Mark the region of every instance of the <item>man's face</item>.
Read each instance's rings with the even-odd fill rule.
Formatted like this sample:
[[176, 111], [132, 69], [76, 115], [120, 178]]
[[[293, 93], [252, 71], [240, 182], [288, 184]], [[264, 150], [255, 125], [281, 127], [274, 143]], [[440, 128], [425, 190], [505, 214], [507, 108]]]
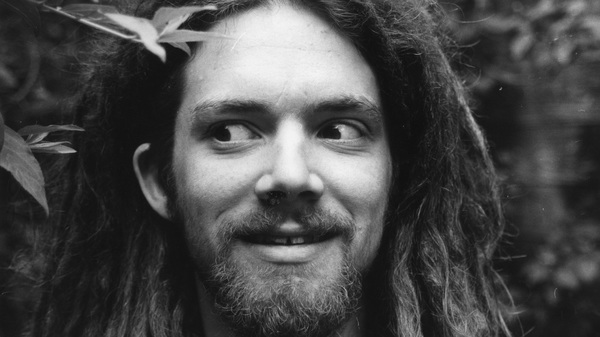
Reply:
[[[375, 257], [380, 244], [391, 176], [391, 160], [383, 122], [379, 92], [373, 72], [354, 46], [321, 19], [307, 11], [283, 5], [265, 8], [258, 8], [224, 20], [211, 30], [235, 38], [207, 41], [200, 46], [184, 71], [184, 88], [181, 107], [176, 120], [173, 165], [177, 196], [177, 213], [184, 225], [188, 247], [198, 269], [201, 281], [220, 307], [243, 314], [250, 310], [264, 312], [277, 301], [281, 302], [274, 316], [297, 315], [280, 308], [296, 303], [309, 311], [331, 311], [330, 306], [350, 305], [354, 299], [337, 301], [369, 266]], [[246, 297], [246, 309], [235, 297]]]

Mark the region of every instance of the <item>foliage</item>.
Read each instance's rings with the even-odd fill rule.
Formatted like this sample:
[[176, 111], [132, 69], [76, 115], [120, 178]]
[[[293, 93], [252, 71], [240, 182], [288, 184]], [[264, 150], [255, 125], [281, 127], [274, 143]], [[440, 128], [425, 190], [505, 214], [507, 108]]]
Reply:
[[[166, 51], [159, 43], [166, 43], [182, 50], [189, 55], [190, 50], [186, 42], [199, 41], [215, 38], [227, 38], [220, 34], [205, 32], [178, 29], [191, 15], [199, 11], [214, 10], [216, 6], [191, 6], [175, 8], [169, 7], [159, 8], [151, 20], [143, 18], [120, 14], [115, 7], [104, 5], [82, 4], [75, 4], [59, 8], [52, 8], [43, 4], [44, 8], [76, 20], [89, 26], [120, 37], [142, 43], [146, 49], [156, 55], [164, 62], [166, 61]], [[129, 31], [134, 35], [123, 34], [119, 29]]]
[[457, 0], [444, 5], [453, 18], [445, 23], [463, 49], [462, 59], [471, 66], [457, 64], [471, 89], [479, 121], [486, 129], [495, 159], [505, 186], [503, 193], [510, 233], [501, 249], [505, 256], [496, 262], [518, 307], [511, 327], [517, 336], [525, 334], [530, 337], [596, 337], [600, 327], [600, 213], [597, 206], [600, 202], [600, 153], [598, 149], [600, 80], [593, 76], [600, 68], [600, 3], [596, 0]]
[[[540, 104], [574, 91], [573, 99], [597, 101], [600, 89], [591, 90], [582, 86], [598, 77], [586, 67], [567, 88], [558, 85], [556, 91], [542, 92], [534, 103], [531, 93], [556, 82], [560, 85], [572, 66], [600, 62], [600, 0], [448, 0], [441, 1], [452, 18], [445, 23], [460, 45], [465, 65], [459, 65], [473, 94], [479, 121], [486, 129], [499, 170], [506, 183], [505, 200], [511, 231], [519, 234], [501, 249], [512, 258], [499, 260], [498, 264], [519, 310], [518, 316], [528, 337], [592, 337], [598, 334], [600, 294], [600, 185], [600, 127], [591, 120], [558, 120], [559, 125], [551, 124], [552, 114]], [[152, 19], [128, 17], [120, 24], [106, 14], [122, 18], [114, 7], [90, 4], [91, 0], [56, 0], [51, 3], [27, 0], [0, 0], [0, 34], [3, 28], [18, 41], [9, 44], [0, 39], [0, 97], [0, 134], [0, 157], [8, 157], [8, 148], [20, 147], [19, 160], [29, 158], [26, 165], [40, 167], [35, 156], [45, 147], [60, 149], [69, 144], [45, 140], [70, 130], [59, 130], [44, 139], [41, 129], [29, 135], [23, 124], [54, 124], [56, 116], [62, 113], [57, 102], [72, 93], [77, 83], [70, 69], [78, 62], [77, 53], [81, 46], [76, 43], [79, 26], [101, 31], [142, 44], [142, 33], [159, 58], [165, 42], [185, 51], [185, 41], [193, 41], [197, 32], [182, 32], [177, 25], [185, 14], [171, 9], [171, 18], [157, 12]], [[562, 180], [550, 179], [539, 186], [529, 162], [537, 159], [539, 153], [523, 152], [523, 141], [539, 126], [528, 124], [532, 113], [552, 128], [575, 127], [574, 134], [584, 136], [577, 139], [571, 153], [553, 153], [554, 161], [571, 159], [573, 168], [556, 175]], [[546, 219], [537, 232], [530, 229], [537, 225], [527, 221], [523, 214], [540, 213], [541, 209], [523, 201], [534, 193], [535, 187], [545, 199], [557, 195], [567, 200], [553, 208], [566, 208], [564, 216]], [[0, 224], [0, 292], [5, 295], [3, 272], [10, 259], [17, 236]], [[0, 200], [5, 191], [19, 189], [22, 184], [3, 167], [0, 171]], [[0, 335], [14, 335], [4, 328], [18, 319], [18, 314], [5, 315], [6, 303], [0, 295]], [[572, 146], [571, 141], [561, 133], [550, 133], [557, 143]], [[20, 19], [17, 31], [9, 31], [7, 18], [11, 15]], [[25, 41], [24, 25], [39, 36], [33, 43]], [[515, 336], [523, 335], [518, 323], [512, 322]], [[562, 114], [576, 118], [579, 112], [566, 109]], [[43, 180], [37, 180], [38, 195], [43, 195]], [[25, 228], [29, 220], [16, 222], [15, 228]], [[177, 31], [178, 40], [169, 35], [170, 29]], [[5, 176], [11, 179], [10, 186], [3, 185]], [[22, 175], [28, 171], [12, 169]], [[219, 36], [203, 35], [207, 39]], [[30, 184], [36, 178], [26, 178]], [[10, 88], [12, 95], [4, 95]], [[534, 104], [526, 111], [527, 104]], [[15, 297], [27, 297], [29, 293]]]
[[[30, 126], [20, 129], [18, 133], [5, 125], [3, 132], [5, 141], [3, 146], [0, 150], [0, 166], [12, 174], [13, 177], [43, 208], [47, 215], [49, 211], [44, 188], [44, 178], [40, 167], [32, 152], [47, 153], [55, 153], [62, 154], [75, 152], [76, 151], [66, 146], [67, 142], [47, 142], [42, 140], [51, 132], [58, 131], [84, 131], [80, 127], [69, 125], [61, 126]], [[23, 140], [22, 136], [27, 136], [27, 140]]]
[[[207, 10], [214, 10], [215, 6], [193, 6], [176, 8], [166, 7], [159, 8], [151, 20], [119, 13], [117, 9], [112, 6], [92, 4], [73, 4], [62, 7], [54, 7], [47, 5], [44, 1], [2, 0], [4, 4], [16, 11], [34, 27], [39, 26], [40, 17], [37, 9], [44, 9], [77, 21], [85, 25], [122, 38], [142, 43], [146, 49], [154, 54], [164, 62], [166, 61], [166, 52], [161, 43], [166, 43], [182, 50], [189, 55], [191, 53], [187, 42], [201, 41], [214, 38], [227, 38], [222, 35], [213, 33], [178, 29], [194, 13]], [[16, 132], [6, 125], [0, 113], [0, 167], [8, 171], [19, 185], [34, 198], [43, 208], [47, 215], [49, 211], [44, 188], [44, 179], [40, 165], [31, 152], [65, 154], [76, 152], [67, 146], [68, 142], [61, 141], [55, 142], [46, 142], [42, 140], [51, 132], [60, 131], [83, 131], [82, 129], [72, 125], [41, 126], [37, 125], [27, 126]], [[26, 141], [20, 136], [27, 136]]]
[[4, 130], [5, 126], [4, 127], [4, 122], [1, 112], [0, 114], [0, 151], [2, 150], [4, 143], [4, 138], [5, 138], [4, 134]]
[[593, 0], [512, 0], [508, 1], [496, 0], [454, 0], [449, 2], [441, 2], [446, 8], [451, 18], [445, 23], [458, 42], [463, 46], [468, 46], [466, 50], [469, 58], [466, 62], [481, 71], [476, 73], [466, 73], [475, 90], [491, 90], [497, 82], [517, 84], [523, 79], [524, 72], [530, 70], [537, 71], [543, 74], [555, 74], [565, 67], [576, 62], [597, 60], [600, 56], [600, 2]]

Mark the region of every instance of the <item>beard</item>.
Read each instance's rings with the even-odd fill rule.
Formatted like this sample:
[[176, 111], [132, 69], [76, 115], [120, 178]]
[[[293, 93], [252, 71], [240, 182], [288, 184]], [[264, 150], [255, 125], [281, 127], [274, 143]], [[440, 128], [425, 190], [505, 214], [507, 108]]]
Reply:
[[266, 209], [223, 224], [219, 229], [219, 242], [213, 262], [199, 267], [198, 275], [214, 302], [214, 309], [239, 336], [272, 337], [299, 337], [303, 336], [326, 337], [334, 333], [358, 311], [361, 294], [361, 275], [352, 265], [349, 252], [350, 243], [354, 236], [355, 226], [350, 220], [324, 210], [308, 209], [297, 215], [296, 220], [312, 233], [319, 235], [342, 236], [344, 244], [343, 259], [333, 271], [325, 274], [317, 267], [310, 263], [298, 265], [284, 265], [266, 264], [258, 266], [243, 265], [233, 257], [232, 248], [235, 239], [267, 233], [283, 221], [283, 216], [270, 209]]

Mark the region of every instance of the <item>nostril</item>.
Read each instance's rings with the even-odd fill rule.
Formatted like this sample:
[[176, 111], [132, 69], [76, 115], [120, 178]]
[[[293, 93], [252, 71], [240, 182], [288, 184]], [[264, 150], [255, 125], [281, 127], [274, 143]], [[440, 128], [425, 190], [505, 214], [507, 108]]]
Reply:
[[304, 191], [299, 194], [298, 197], [305, 200], [309, 200], [318, 199], [320, 195], [319, 191], [318, 191], [306, 190], [308, 191]]
[[271, 174], [265, 174], [259, 178], [254, 188], [255, 194], [263, 205], [271, 207], [279, 206], [285, 203], [305, 202], [309, 201], [312, 202], [320, 198], [324, 191], [324, 186], [323, 182], [317, 174], [310, 173], [302, 184], [292, 184], [287, 181], [278, 180]]
[[275, 206], [279, 205], [282, 200], [286, 198], [286, 193], [285, 193], [281, 191], [273, 191], [266, 193], [268, 205]]

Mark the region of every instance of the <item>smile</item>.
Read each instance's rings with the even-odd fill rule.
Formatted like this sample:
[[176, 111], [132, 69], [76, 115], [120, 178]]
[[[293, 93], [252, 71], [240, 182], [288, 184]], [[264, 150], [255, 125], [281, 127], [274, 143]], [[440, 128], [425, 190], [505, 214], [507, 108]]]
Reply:
[[300, 264], [318, 260], [339, 252], [342, 245], [340, 236], [333, 233], [322, 235], [301, 233], [295, 234], [283, 235], [280, 233], [267, 234], [265, 233], [246, 236], [238, 238], [242, 255], [246, 258], [256, 258], [265, 262], [279, 264]]
[[263, 235], [254, 235], [243, 238], [246, 242], [263, 245], [283, 245], [288, 246], [299, 245], [312, 244], [321, 242], [331, 238], [331, 235], [309, 235], [287, 236]]

